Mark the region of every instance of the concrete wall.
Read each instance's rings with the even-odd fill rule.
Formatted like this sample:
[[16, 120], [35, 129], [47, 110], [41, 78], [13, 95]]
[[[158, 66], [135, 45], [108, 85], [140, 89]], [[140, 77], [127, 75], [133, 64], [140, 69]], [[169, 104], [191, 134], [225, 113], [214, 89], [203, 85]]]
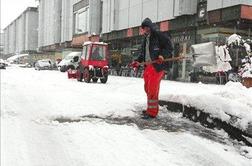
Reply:
[[16, 52], [20, 52], [24, 50], [25, 50], [25, 25], [26, 17], [25, 19], [26, 14], [22, 14], [16, 21], [16, 35], [17, 33], [16, 38]]
[[44, 9], [45, 9], [43, 13], [44, 14], [43, 23], [40, 24], [43, 24], [43, 29], [39, 29], [39, 31], [41, 31], [44, 39], [42, 43], [43, 43], [42, 46], [54, 44], [56, 42], [58, 42], [54, 39], [59, 37], [55, 35], [57, 34], [54, 34], [54, 25], [59, 24], [60, 24], [60, 22], [56, 22], [55, 15], [57, 14], [55, 14], [57, 10], [54, 9], [54, 1], [56, 0], [43, 0], [39, 3], [44, 2]]
[[25, 26], [25, 49], [23, 50], [37, 50], [38, 46], [38, 12], [36, 11], [30, 11], [25, 13], [26, 14], [25, 19], [26, 17]]
[[191, 15], [196, 13], [197, 11], [197, 0], [174, 0], [174, 16], [177, 17], [175, 16], [187, 15]]
[[8, 46], [8, 53], [12, 54], [16, 53], [16, 22], [14, 21], [9, 27], [9, 31]]
[[92, 34], [99, 34], [101, 31], [101, 0], [90, 0], [89, 3], [89, 33]]
[[208, 0], [207, 9], [209, 11], [218, 9], [232, 6], [240, 4], [251, 5], [252, 5], [252, 0]]
[[54, 3], [55, 10], [54, 15], [55, 15], [54, 19], [55, 17], [54, 21], [55, 21], [53, 25], [54, 29], [54, 34], [53, 32], [55, 39], [54, 37], [54, 42], [56, 43], [60, 43], [61, 41], [61, 18], [62, 14], [61, 16], [62, 12], [62, 0], [55, 0]]
[[118, 22], [119, 22], [118, 18], [119, 18], [118, 14], [119, 2], [121, 0], [103, 0], [102, 13], [102, 32], [104, 33], [112, 31], [118, 29]]
[[[82, 0], [40, 0], [39, 9], [39, 41], [38, 43], [39, 47], [46, 46], [58, 43], [62, 43], [73, 40], [72, 39], [73, 33], [73, 5]], [[97, 0], [92, 0], [92, 2], [95, 6]], [[93, 17], [97, 17], [94, 14]], [[98, 5], [97, 8], [99, 7]]]
[[45, 30], [44, 25], [45, 27], [44, 22], [45, 9], [45, 4], [43, 0], [40, 0], [39, 3], [38, 12], [39, 10], [39, 14], [38, 18], [39, 16], [38, 21], [39, 19], [38, 24], [38, 47], [40, 47], [44, 45], [45, 36], [44, 35], [44, 28]]
[[9, 25], [4, 29], [5, 36], [4, 39], [5, 46], [4, 50], [4, 54], [13, 54], [20, 53], [26, 51], [36, 51], [38, 46], [38, 13], [37, 8], [27, 8], [22, 14]]
[[62, 14], [61, 27], [61, 42], [70, 41], [72, 40], [73, 32], [73, 4], [74, 4], [80, 1], [81, 0], [62, 0], [62, 11], [61, 16]]
[[15, 52], [18, 53], [23, 52], [21, 51], [37, 50], [38, 44], [38, 12], [36, 11], [28, 10], [28, 11], [24, 13], [17, 19], [16, 20], [16, 45]]
[[61, 20], [62, 4], [62, 0], [40, 0], [39, 9], [39, 40], [38, 45], [39, 47], [44, 46], [46, 46], [61, 42]]
[[9, 38], [8, 40], [9, 36], [9, 29], [7, 26], [4, 30], [4, 54], [8, 54], [9, 50], [9, 46], [8, 48], [9, 42]]
[[102, 32], [105, 33], [115, 30], [128, 29], [126, 28], [132, 27], [139, 26], [144, 18], [149, 17], [153, 22], [157, 22], [165, 20], [169, 20], [175, 18], [176, 16], [187, 15], [191, 15], [197, 13], [197, 0], [103, 0], [103, 9], [102, 14], [103, 16]]
[[173, 3], [177, 0], [173, 1], [175, 0], [159, 0], [158, 5], [159, 10], [158, 19], [157, 21], [169, 20], [174, 18], [174, 7], [172, 6], [176, 5]]
[[5, 38], [4, 33], [0, 33], [0, 46], [3, 46], [4, 44], [4, 36]]
[[4, 43], [4, 33], [0, 33], [0, 55], [4, 54], [3, 53]]

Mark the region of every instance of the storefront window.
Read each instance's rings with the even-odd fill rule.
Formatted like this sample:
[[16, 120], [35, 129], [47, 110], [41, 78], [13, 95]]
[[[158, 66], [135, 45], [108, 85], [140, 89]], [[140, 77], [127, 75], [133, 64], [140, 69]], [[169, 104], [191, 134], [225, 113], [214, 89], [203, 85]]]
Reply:
[[77, 14], [76, 12], [74, 16], [75, 18], [75, 34], [79, 34], [84, 33], [89, 31], [89, 8], [84, 8], [86, 9], [82, 9], [78, 11], [77, 10]]

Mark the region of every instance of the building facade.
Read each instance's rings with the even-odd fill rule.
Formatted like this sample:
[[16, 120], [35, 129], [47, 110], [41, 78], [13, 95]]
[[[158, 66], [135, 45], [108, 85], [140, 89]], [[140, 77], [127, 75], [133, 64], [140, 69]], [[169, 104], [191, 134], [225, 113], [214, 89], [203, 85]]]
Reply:
[[130, 27], [135, 27], [140, 26], [141, 22], [144, 18], [148, 17], [154, 22], [160, 22], [164, 20], [169, 20], [173, 19], [178, 16], [183, 15], [188, 15], [195, 14], [197, 10], [196, 4], [197, 0], [186, 0], [188, 1], [180, 0], [103, 0], [102, 17], [102, 33], [107, 33], [113, 31], [119, 30], [126, 29]]
[[4, 36], [5, 34], [4, 33], [0, 33], [0, 58], [3, 59], [4, 57]]
[[[246, 38], [251, 38], [252, 22], [252, 0], [39, 0], [39, 8], [29, 8], [7, 27], [4, 30], [5, 35], [4, 40], [4, 54], [12, 54], [36, 49], [42, 52], [61, 52], [70, 51], [76, 48], [81, 49], [83, 42], [90, 40], [96, 41], [99, 40], [109, 43], [109, 49], [118, 51], [125, 55], [131, 56], [140, 46], [142, 39], [141, 23], [144, 18], [149, 17], [156, 25], [156, 29], [171, 37], [175, 49], [174, 56], [178, 56], [187, 53], [192, 44], [210, 41], [218, 42], [222, 42], [233, 33], [237, 33]], [[185, 71], [191, 70], [186, 61], [182, 64], [175, 64], [175, 76], [184, 79], [187, 77]]]
[[250, 6], [252, 5], [252, 1], [250, 0], [208, 0], [207, 9], [207, 11], [210, 11], [218, 9], [226, 8], [228, 7], [242, 4], [243, 5], [250, 5]]
[[11, 55], [23, 53], [36, 52], [38, 45], [38, 12], [37, 8], [32, 7], [28, 7], [22, 14], [9, 25], [4, 29], [4, 54], [7, 55]]
[[[142, 34], [140, 24], [144, 18], [149, 17], [156, 24], [156, 28], [165, 34], [170, 36], [175, 48], [174, 57], [189, 52], [192, 44], [210, 41], [223, 42], [229, 36], [234, 33], [238, 33], [244, 37], [251, 37], [251, 9], [252, 4], [251, 0], [40, 0], [39, 13], [39, 49], [45, 51], [63, 51], [67, 49], [80, 48], [85, 41], [92, 40], [96, 41], [99, 40], [109, 43], [109, 49], [112, 51], [116, 50], [120, 52], [124, 55], [132, 56], [132, 53], [139, 48], [142, 40]], [[180, 78], [184, 80], [189, 77], [187, 71], [191, 71], [191, 66], [186, 62], [174, 64], [173, 72], [174, 79]]]
[[[161, 31], [168, 32], [170, 33], [174, 42], [181, 42], [183, 37], [185, 40], [192, 39], [192, 43], [196, 43], [209, 40], [215, 40], [223, 35], [225, 37], [233, 33], [242, 33], [242, 35], [248, 36], [251, 28], [250, 20], [252, 1], [250, 0], [190, 0], [186, 1], [182, 0], [103, 0], [102, 15], [102, 36], [105, 41], [111, 41], [115, 39], [127, 38], [137, 36], [141, 33], [140, 25], [142, 20], [147, 17], [157, 24], [157, 28]], [[210, 35], [211, 33], [220, 31], [220, 36], [216, 35]], [[227, 12], [231, 12], [234, 11], [231, 15]], [[229, 33], [226, 33], [227, 29]]]
[[81, 0], [81, 1], [73, 5], [73, 35], [72, 46], [75, 47], [82, 47], [82, 44], [86, 41], [91, 40], [95, 40], [95, 41], [99, 40], [99, 36], [101, 32], [102, 16], [101, 18], [102, 2], [99, 0]]
[[92, 34], [100, 34], [101, 30], [101, 11], [101, 0], [41, 0], [39, 2], [39, 50], [44, 51], [65, 51], [65, 50], [77, 47], [78, 49], [82, 45], [84, 41], [89, 40], [89, 36]]
[[[125, 55], [131, 55], [132, 51], [138, 49], [142, 40], [140, 24], [144, 18], [149, 17], [152, 21], [156, 23], [156, 28], [172, 38], [175, 50], [173, 56], [178, 56], [189, 52], [192, 44], [211, 41], [218, 42], [224, 42], [226, 38], [236, 32], [246, 38], [251, 38], [252, 18], [252, 0], [187, 0], [189, 1], [181, 0], [103, 0], [102, 33], [102, 40], [106, 42], [110, 43], [110, 50], [119, 50]], [[173, 79], [178, 79], [186, 81], [189, 77], [188, 74], [192, 67], [187, 61], [182, 63], [175, 63], [172, 70]]]
[[[62, 4], [62, 0], [40, 0], [39, 3], [39, 18], [38, 16], [39, 23], [38, 30], [39, 28], [38, 39], [38, 46], [39, 48], [43, 46], [49, 46], [58, 45], [61, 41], [61, 20]], [[56, 48], [52, 47], [53, 50]]]

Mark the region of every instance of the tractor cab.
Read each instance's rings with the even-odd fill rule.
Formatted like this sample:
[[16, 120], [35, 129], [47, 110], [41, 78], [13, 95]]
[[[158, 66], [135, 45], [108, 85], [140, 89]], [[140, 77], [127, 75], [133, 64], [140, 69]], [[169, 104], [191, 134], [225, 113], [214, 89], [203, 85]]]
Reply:
[[79, 65], [77, 69], [76, 76], [76, 77], [78, 81], [82, 81], [84, 78], [84, 81], [88, 83], [92, 80], [93, 82], [97, 82], [99, 78], [101, 82], [102, 83], [106, 83], [108, 78], [108, 46], [106, 43], [100, 42], [86, 42], [83, 44], [83, 48]]

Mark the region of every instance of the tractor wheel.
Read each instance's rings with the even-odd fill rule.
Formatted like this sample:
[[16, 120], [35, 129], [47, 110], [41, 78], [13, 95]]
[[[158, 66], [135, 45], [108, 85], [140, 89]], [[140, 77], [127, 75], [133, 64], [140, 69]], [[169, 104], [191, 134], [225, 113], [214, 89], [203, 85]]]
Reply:
[[99, 78], [92, 78], [93, 82], [96, 83], [97, 83], [98, 79]]
[[77, 81], [82, 82], [83, 80], [83, 74], [78, 67], [76, 74], [76, 77]]
[[87, 69], [88, 68], [84, 69], [83, 77], [85, 82], [88, 83], [90, 83], [91, 78], [89, 70]]
[[63, 66], [61, 66], [60, 69], [61, 72], [66, 72], [67, 70], [67, 66], [65, 65]]
[[105, 84], [106, 83], [108, 79], [108, 75], [105, 75], [107, 76], [103, 76], [105, 77], [100, 79], [101, 83]]
[[75, 68], [73, 65], [69, 65], [68, 67], [67, 65], [67, 70], [71, 69], [72, 70], [76, 69]]

